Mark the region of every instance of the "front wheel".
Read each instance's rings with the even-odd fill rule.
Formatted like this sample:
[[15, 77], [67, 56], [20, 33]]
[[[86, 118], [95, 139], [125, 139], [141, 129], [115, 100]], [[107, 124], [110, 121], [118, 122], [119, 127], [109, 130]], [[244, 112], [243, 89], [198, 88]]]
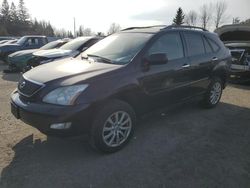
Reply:
[[219, 102], [221, 98], [222, 94], [223, 88], [222, 80], [220, 78], [216, 77], [214, 77], [211, 82], [206, 93], [202, 102], [203, 106], [207, 108], [212, 108], [216, 106]]
[[96, 117], [94, 117], [94, 121], [92, 125], [90, 139], [91, 137], [91, 143], [94, 148], [103, 152], [110, 153], [115, 152], [119, 150], [125, 146], [129, 141], [133, 134], [136, 121], [136, 117], [134, 112], [130, 105], [122, 101], [118, 100], [113, 100], [106, 103], [102, 107], [97, 110]]

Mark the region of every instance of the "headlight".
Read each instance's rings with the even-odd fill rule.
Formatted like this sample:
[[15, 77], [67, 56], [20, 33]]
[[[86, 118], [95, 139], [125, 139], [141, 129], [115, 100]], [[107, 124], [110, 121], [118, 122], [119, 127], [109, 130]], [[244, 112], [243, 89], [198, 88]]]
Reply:
[[76, 99], [80, 94], [80, 93], [84, 91], [88, 86], [87, 84], [82, 84], [84, 85], [77, 85], [62, 87], [56, 89], [47, 94], [43, 99], [43, 102], [54, 104], [63, 105], [73, 105]]

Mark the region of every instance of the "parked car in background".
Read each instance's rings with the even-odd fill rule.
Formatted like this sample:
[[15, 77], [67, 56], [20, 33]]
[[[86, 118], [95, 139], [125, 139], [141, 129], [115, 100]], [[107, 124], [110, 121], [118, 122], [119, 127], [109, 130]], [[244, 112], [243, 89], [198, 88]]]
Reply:
[[233, 25], [227, 25], [220, 28], [215, 31], [216, 32], [217, 32], [221, 39], [230, 50], [233, 58], [231, 67], [230, 72], [232, 81], [242, 82], [249, 81], [250, 81], [250, 26], [239, 24], [235, 24]]
[[16, 37], [10, 37], [2, 36], [1, 38], [0, 36], [0, 41], [6, 40], [10, 40], [17, 39]]
[[1, 40], [0, 42], [0, 46], [1, 45], [6, 43], [11, 40]]
[[241, 82], [250, 81], [250, 40], [247, 44], [247, 42], [235, 43], [227, 43], [226, 45], [230, 50], [233, 58], [232, 60], [231, 71], [230, 69], [231, 78], [233, 79]]
[[11, 72], [15, 72], [20, 71], [24, 72], [26, 71], [27, 63], [32, 57], [34, 55], [31, 55], [35, 52], [52, 49], [61, 47], [61, 46], [65, 44], [70, 40], [68, 39], [64, 40], [59, 40], [48, 43], [40, 48], [38, 49], [34, 49], [18, 51], [9, 55], [7, 59], [7, 60], [9, 67], [9, 71]]
[[17, 51], [29, 49], [36, 49], [41, 47], [48, 43], [47, 37], [43, 36], [25, 36], [21, 38], [15, 43], [13, 44], [5, 44], [0, 46], [0, 59], [6, 61], [7, 58], [9, 54], [13, 53]]
[[101, 37], [79, 37], [71, 41], [57, 49], [46, 50], [44, 51], [40, 51], [33, 53], [33, 57], [28, 61], [27, 70], [28, 70], [42, 64], [48, 63], [64, 58], [71, 57], [75, 57], [79, 55], [82, 52], [103, 38]]
[[17, 42], [19, 40], [17, 39], [12, 39], [14, 40], [9, 40], [5, 43], [3, 44], [13, 44]]
[[35, 127], [47, 135], [75, 135], [83, 133], [89, 134], [90, 141], [94, 148], [104, 152], [116, 152], [126, 145], [132, 136], [136, 125], [136, 117], [157, 108], [168, 106], [195, 98], [199, 99], [205, 107], [210, 108], [215, 107], [219, 102], [227, 81], [231, 56], [229, 51], [220, 40], [217, 35], [200, 28], [185, 26], [170, 26], [166, 27], [160, 26], [137, 28], [129, 28], [105, 38], [82, 53], [81, 58], [72, 58], [42, 65], [23, 74], [18, 84], [18, 89], [11, 94], [11, 107], [13, 115], [17, 118]]

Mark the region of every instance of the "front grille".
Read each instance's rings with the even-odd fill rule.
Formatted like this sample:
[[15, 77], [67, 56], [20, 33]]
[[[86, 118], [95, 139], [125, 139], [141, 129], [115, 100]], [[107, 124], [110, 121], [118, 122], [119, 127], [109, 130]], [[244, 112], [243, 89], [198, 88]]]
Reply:
[[22, 77], [19, 82], [18, 85], [18, 92], [22, 95], [26, 97], [30, 97], [34, 95], [36, 93], [42, 88], [44, 87], [44, 84], [38, 83], [34, 81], [29, 80], [23, 77]]

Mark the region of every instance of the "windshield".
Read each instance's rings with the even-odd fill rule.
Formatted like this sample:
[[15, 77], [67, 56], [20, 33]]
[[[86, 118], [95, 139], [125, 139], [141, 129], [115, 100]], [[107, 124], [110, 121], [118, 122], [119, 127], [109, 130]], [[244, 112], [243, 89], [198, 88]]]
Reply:
[[132, 59], [143, 47], [147, 41], [151, 38], [152, 34], [144, 33], [118, 33], [120, 34], [115, 34], [105, 38], [88, 49], [82, 54], [82, 57], [92, 56], [93, 57], [101, 57], [109, 60], [113, 63], [118, 64], [125, 64], [129, 63]]
[[40, 48], [42, 50], [46, 50], [55, 48], [62, 42], [58, 41], [54, 41], [52, 42], [51, 42], [45, 45]]
[[22, 45], [26, 42], [27, 38], [28, 37], [24, 37], [20, 38], [17, 42], [17, 44]]
[[71, 41], [60, 47], [60, 49], [66, 50], [70, 50], [74, 51], [79, 49], [82, 45], [90, 39], [90, 37], [79, 37], [81, 38], [77, 38]]

